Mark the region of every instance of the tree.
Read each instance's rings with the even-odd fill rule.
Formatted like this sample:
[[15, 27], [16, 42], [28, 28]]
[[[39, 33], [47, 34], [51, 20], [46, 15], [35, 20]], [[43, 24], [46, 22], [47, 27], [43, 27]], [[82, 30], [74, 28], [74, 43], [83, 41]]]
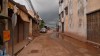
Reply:
[[40, 24], [40, 28], [42, 28], [46, 25], [45, 24], [44, 20], [41, 20]]

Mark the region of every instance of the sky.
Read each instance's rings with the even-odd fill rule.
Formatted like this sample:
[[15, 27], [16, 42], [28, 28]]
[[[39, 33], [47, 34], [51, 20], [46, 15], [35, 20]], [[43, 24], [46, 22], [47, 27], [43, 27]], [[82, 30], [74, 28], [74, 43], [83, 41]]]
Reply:
[[[37, 11], [35, 12], [39, 12], [38, 13], [42, 19], [47, 23], [45, 24], [51, 27], [55, 27], [57, 22], [59, 18], [59, 2], [58, 4], [59, 0], [31, 0], [35, 10]], [[15, 0], [18, 2], [24, 5], [26, 5], [26, 6], [29, 10], [29, 7], [28, 7], [26, 2], [24, 1], [26, 0]]]

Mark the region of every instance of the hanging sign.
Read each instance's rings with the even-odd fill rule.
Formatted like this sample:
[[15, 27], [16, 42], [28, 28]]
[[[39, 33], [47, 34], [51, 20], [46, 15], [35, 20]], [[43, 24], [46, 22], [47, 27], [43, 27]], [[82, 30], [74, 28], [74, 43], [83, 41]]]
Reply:
[[10, 40], [10, 31], [8, 29], [7, 31], [3, 31], [3, 41], [5, 42]]

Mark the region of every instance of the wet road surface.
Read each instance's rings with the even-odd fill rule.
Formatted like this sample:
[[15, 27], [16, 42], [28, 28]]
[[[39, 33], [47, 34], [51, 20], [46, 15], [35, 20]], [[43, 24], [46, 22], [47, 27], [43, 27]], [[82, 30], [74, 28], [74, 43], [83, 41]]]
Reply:
[[56, 32], [51, 32], [53, 31], [50, 32], [46, 34], [44, 34], [38, 37], [33, 41], [23, 50], [21, 50], [23, 51], [19, 53], [18, 56], [100, 56], [100, 49], [99, 48], [95, 48], [88, 44], [89, 43], [84, 43], [74, 39], [70, 38], [71, 37], [61, 35], [58, 37]]

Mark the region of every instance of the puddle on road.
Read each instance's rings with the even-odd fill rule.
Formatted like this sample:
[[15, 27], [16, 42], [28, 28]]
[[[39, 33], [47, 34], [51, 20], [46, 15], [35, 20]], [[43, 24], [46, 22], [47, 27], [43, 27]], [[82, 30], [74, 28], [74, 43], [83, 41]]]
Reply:
[[52, 39], [57, 38], [58, 38], [57, 35], [57, 33], [55, 32], [51, 34], [50, 38], [54, 38]]
[[30, 54], [31, 53], [39, 53], [39, 50], [31, 50]]
[[57, 39], [58, 38], [63, 40], [65, 38], [63, 36], [56, 32], [52, 33], [50, 36], [50, 38]]

